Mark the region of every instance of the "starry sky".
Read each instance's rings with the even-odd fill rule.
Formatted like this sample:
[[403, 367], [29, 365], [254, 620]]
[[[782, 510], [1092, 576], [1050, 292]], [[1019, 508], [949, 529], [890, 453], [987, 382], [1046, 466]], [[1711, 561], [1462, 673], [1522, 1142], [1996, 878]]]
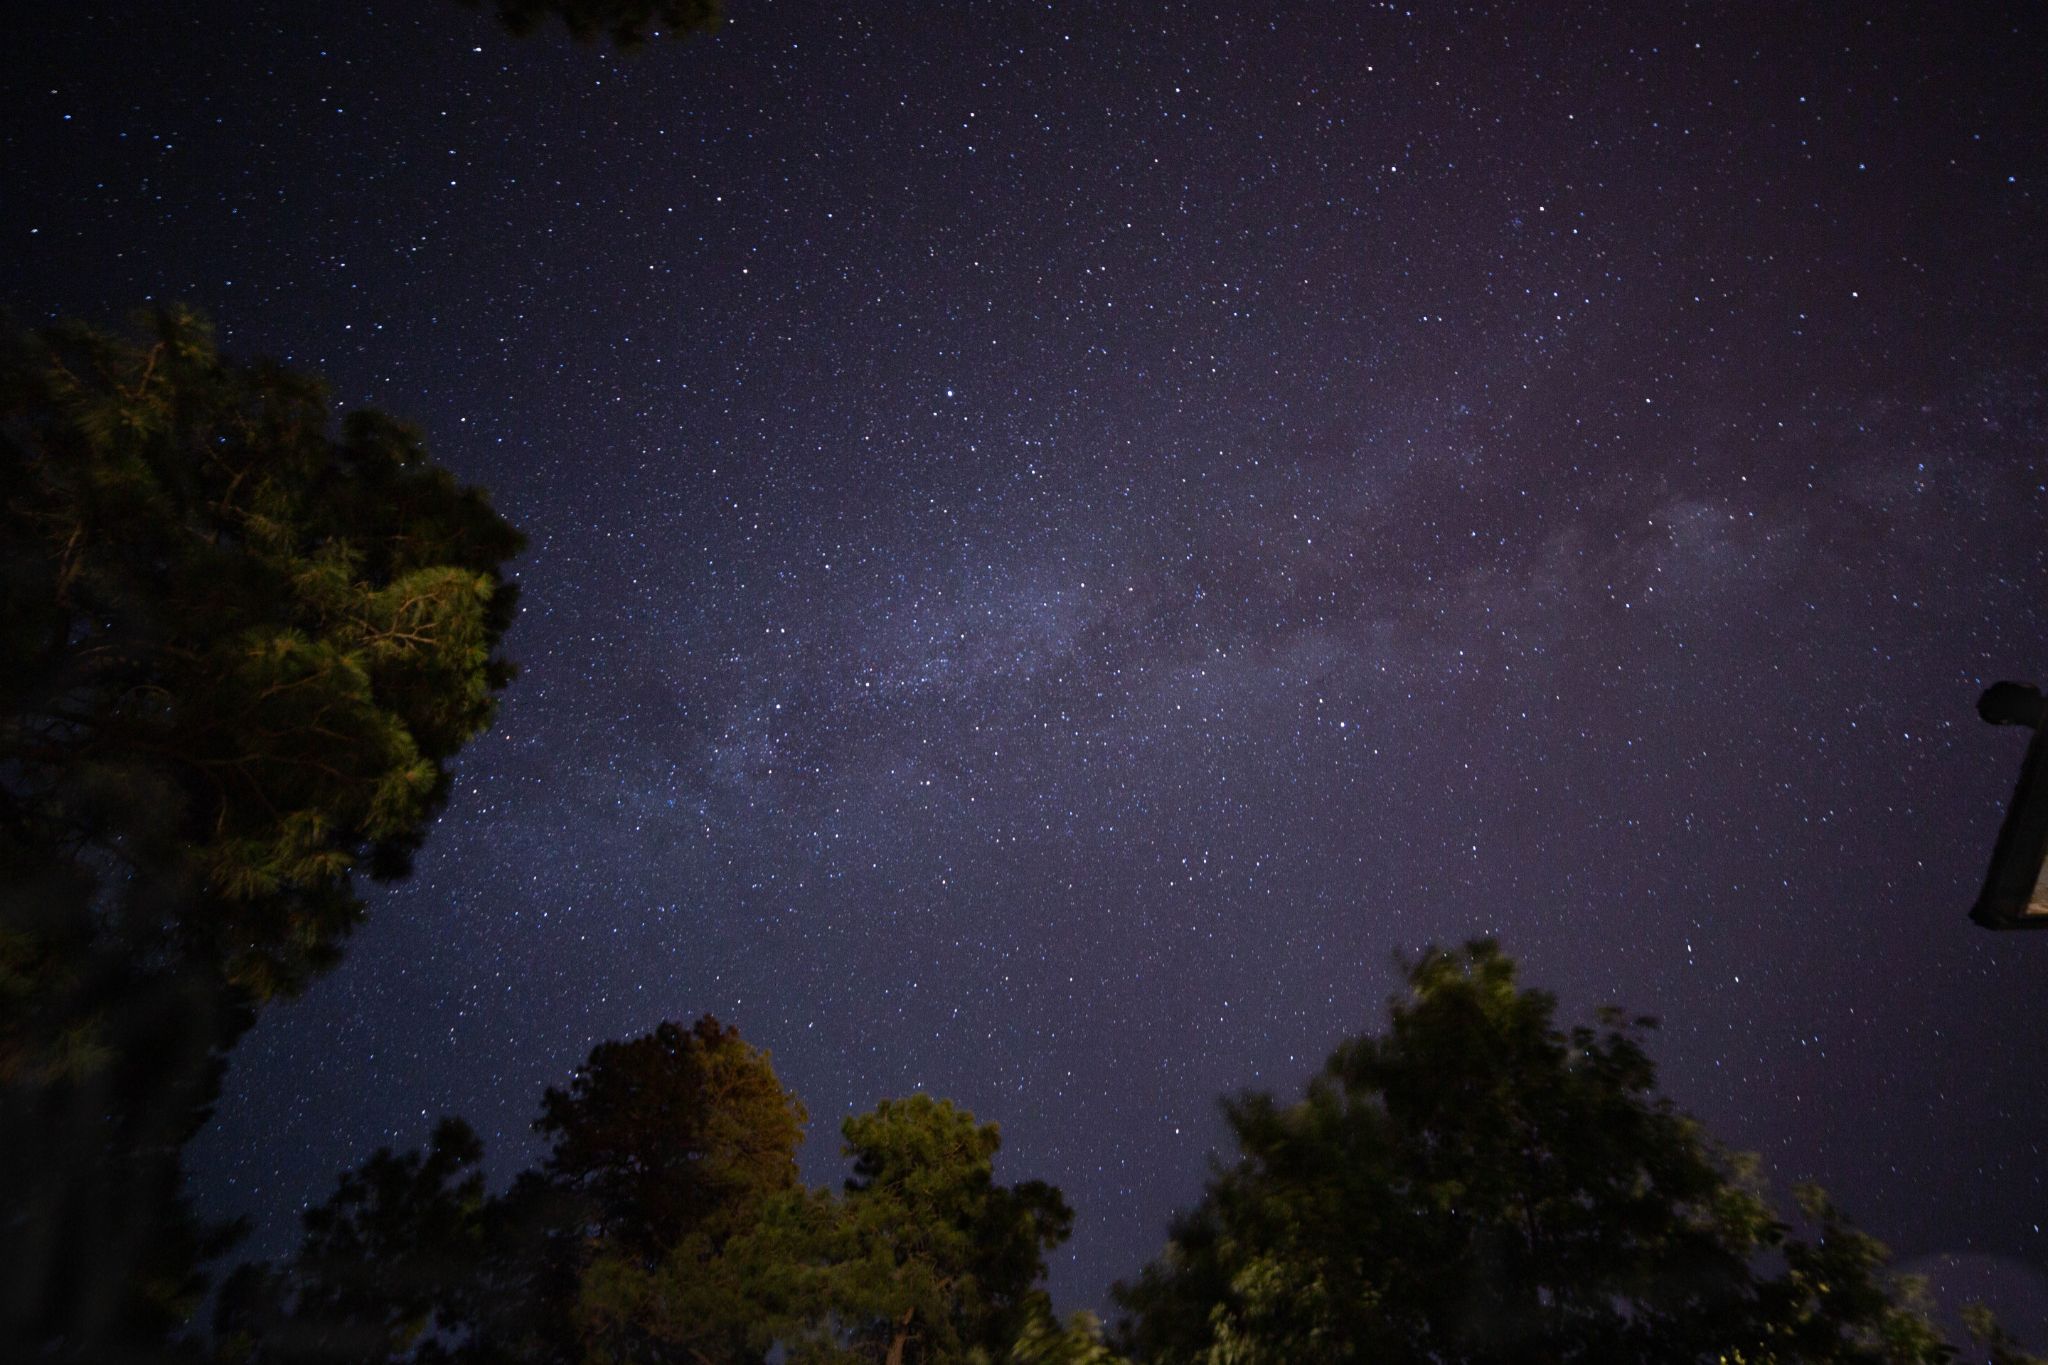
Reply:
[[519, 42], [453, 2], [36, 3], [13, 12], [0, 107], [0, 295], [29, 321], [184, 299], [211, 312], [231, 353], [277, 356], [424, 427], [433, 452], [529, 533], [513, 684], [408, 882], [378, 892], [342, 967], [245, 1039], [192, 1163], [203, 1206], [255, 1217], [254, 1252], [290, 1246], [296, 1211], [378, 1144], [417, 1145], [442, 1112], [474, 1121], [502, 1178], [530, 1158], [537, 1097], [600, 1041], [712, 1011], [764, 1047], [813, 1113], [807, 1176], [836, 1181], [838, 1118], [922, 1087], [1003, 1124], [1002, 1176], [1056, 1181], [1080, 1215], [1051, 1279], [1061, 1309], [1091, 1306], [1154, 1253], [1223, 1136], [1215, 1098], [1251, 1085], [1293, 1092], [1339, 1038], [1381, 1020], [1399, 951], [1495, 934], [1573, 1018], [1609, 1000], [1656, 1014], [1665, 1089], [1781, 1182], [1817, 1178], [1911, 1265], [2048, 1326], [2048, 936], [1987, 934], [1966, 921], [2026, 737], [1976, 720], [1977, 692], [2000, 677], [2048, 682], [2047, 19], [2035, 5], [888, 4], [731, 0], [724, 30], [624, 57], [555, 37]]

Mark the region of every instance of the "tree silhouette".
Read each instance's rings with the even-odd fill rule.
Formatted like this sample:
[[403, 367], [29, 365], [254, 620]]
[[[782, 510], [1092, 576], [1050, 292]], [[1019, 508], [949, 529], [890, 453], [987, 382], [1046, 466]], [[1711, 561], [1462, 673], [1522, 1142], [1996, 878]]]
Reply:
[[840, 1196], [788, 1188], [747, 1206], [723, 1239], [688, 1234], [651, 1270], [609, 1259], [598, 1262], [583, 1283], [584, 1343], [601, 1340], [622, 1360], [758, 1361], [773, 1350], [797, 1365], [930, 1365], [999, 1357], [1050, 1312], [1042, 1290], [1045, 1252], [1065, 1240], [1072, 1216], [1058, 1190], [1035, 1180], [1002, 1187], [992, 1177], [1000, 1131], [947, 1101], [921, 1096], [888, 1101], [843, 1123], [844, 1151], [855, 1167]]
[[701, 1301], [683, 1342], [637, 1313], [611, 1310], [621, 1291], [661, 1273], [717, 1282], [714, 1269], [726, 1244], [753, 1225], [765, 1200], [798, 1190], [796, 1158], [806, 1114], [799, 1100], [780, 1085], [766, 1054], [744, 1043], [735, 1031], [707, 1015], [689, 1030], [667, 1022], [640, 1039], [598, 1044], [567, 1090], [547, 1090], [536, 1129], [554, 1142], [537, 1175], [516, 1185], [510, 1201], [552, 1200], [578, 1211], [575, 1235], [559, 1239], [547, 1278], [557, 1292], [533, 1297], [534, 1304], [553, 1303], [545, 1330], [567, 1332], [580, 1352], [642, 1360], [741, 1359], [754, 1311], [743, 1283], [717, 1305]]
[[993, 1180], [993, 1158], [1000, 1145], [999, 1129], [946, 1101], [918, 1094], [845, 1121], [844, 1150], [854, 1163], [843, 1205], [848, 1251], [837, 1281], [837, 1317], [849, 1325], [858, 1358], [889, 1363], [961, 1361], [971, 1349], [1007, 1350], [1043, 1300], [1033, 1292], [1045, 1273], [1044, 1253], [1066, 1240], [1073, 1216], [1057, 1189], [1036, 1180], [1005, 1188]]
[[[500, 23], [516, 36], [532, 35], [551, 19], [558, 19], [577, 42], [589, 42], [606, 37], [622, 50], [640, 47], [660, 30], [674, 36], [714, 30], [722, 20], [722, 0], [488, 0]], [[472, 8], [482, 8], [486, 0], [461, 0]]]
[[797, 1185], [796, 1154], [806, 1116], [800, 1101], [780, 1085], [765, 1054], [743, 1042], [735, 1030], [706, 1015], [689, 1029], [667, 1022], [637, 1040], [598, 1044], [567, 1090], [548, 1089], [535, 1130], [553, 1140], [541, 1173], [551, 1184], [586, 1197], [592, 1206], [592, 1235], [615, 1250], [652, 1257], [731, 1210]]
[[800, 1188], [793, 1161], [804, 1111], [775, 1078], [768, 1057], [708, 1016], [690, 1029], [667, 1023], [643, 1038], [599, 1045], [566, 1090], [549, 1090], [536, 1128], [551, 1139], [550, 1152], [500, 1197], [485, 1198], [477, 1168], [482, 1149], [464, 1124], [444, 1120], [427, 1152], [379, 1153], [341, 1179], [334, 1197], [306, 1215], [306, 1239], [288, 1264], [241, 1267], [223, 1289], [216, 1324], [224, 1352], [244, 1365], [383, 1360], [686, 1362], [701, 1365], [764, 1361], [922, 1365], [1002, 1358], [1020, 1339], [1028, 1360], [1108, 1359], [1088, 1324], [1052, 1327], [1043, 1288], [1044, 1253], [1066, 1237], [1072, 1217], [1058, 1191], [1037, 1181], [1003, 1187], [992, 1178], [999, 1131], [948, 1102], [917, 1096], [847, 1119], [842, 1129], [855, 1172], [841, 1194]]
[[447, 761], [488, 722], [511, 669], [496, 652], [515, 602], [501, 568], [523, 543], [477, 490], [462, 488], [428, 460], [414, 432], [375, 412], [354, 413], [336, 435], [319, 381], [272, 366], [228, 364], [194, 314], [161, 309], [133, 342], [72, 323], [9, 339], [0, 360], [0, 723], [0, 1160], [12, 1176], [0, 1194], [0, 1342], [64, 1340], [84, 1356], [132, 1354], [178, 1321], [200, 1287], [190, 1268], [202, 1240], [181, 1207], [177, 1153], [212, 1103], [222, 1054], [265, 1000], [294, 991], [332, 962], [363, 911], [353, 875], [399, 876], [448, 792]]
[[428, 1150], [398, 1156], [382, 1148], [357, 1170], [343, 1174], [333, 1197], [304, 1215], [306, 1236], [295, 1262], [284, 1268], [244, 1265], [223, 1284], [217, 1311], [225, 1353], [229, 1358], [319, 1362], [365, 1361], [408, 1356], [420, 1347], [428, 1358], [435, 1354], [430, 1332], [472, 1327], [478, 1320], [494, 1232], [483, 1189], [481, 1142], [461, 1120], [447, 1119], [437, 1127]]
[[1139, 1361], [1628, 1362], [1943, 1362], [1953, 1357], [1904, 1283], [1888, 1275], [1885, 1249], [1850, 1226], [1814, 1191], [1801, 1196], [1818, 1236], [1805, 1241], [1779, 1221], [1757, 1190], [1750, 1164], [1727, 1154], [1655, 1092], [1655, 1067], [1637, 1039], [1650, 1022], [1604, 1011], [1597, 1027], [1557, 1028], [1551, 995], [1518, 987], [1513, 965], [1491, 942], [1428, 953], [1414, 964], [1385, 1034], [1345, 1042], [1292, 1106], [1255, 1093], [1224, 1105], [1242, 1156], [1212, 1178], [1200, 1205], [1175, 1223], [1167, 1254], [1116, 1295], [1127, 1311], [1121, 1341]]

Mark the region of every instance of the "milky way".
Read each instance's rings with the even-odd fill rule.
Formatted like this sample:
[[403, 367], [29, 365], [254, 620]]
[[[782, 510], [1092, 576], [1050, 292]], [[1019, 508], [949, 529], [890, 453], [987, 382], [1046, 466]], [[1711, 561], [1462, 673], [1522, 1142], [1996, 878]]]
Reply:
[[2048, 682], [2043, 21], [2022, 7], [1821, 7], [1808, 17], [1693, 6], [854, 6], [733, 0], [723, 31], [623, 57], [554, 40], [515, 42], [455, 4], [247, 3], [203, 21], [144, 4], [37, 6], [7, 61], [0, 288], [30, 320], [183, 298], [211, 311], [231, 352], [274, 354], [423, 426], [433, 451], [529, 532], [515, 682], [408, 882], [380, 892], [342, 967], [244, 1043], [195, 1162], [205, 1206], [257, 1218], [256, 1251], [288, 1246], [295, 1210], [376, 1145], [420, 1143], [443, 1111], [475, 1121], [502, 1175], [527, 1157], [537, 1096], [599, 1041], [711, 1011], [766, 1048], [812, 1110], [809, 1178], [836, 1180], [836, 1121], [886, 1095], [928, 1088], [1004, 1125], [1003, 1173], [1058, 1182], [1080, 1211], [1053, 1278], [1062, 1307], [1087, 1306], [1156, 1251], [1222, 1135], [1215, 1097], [1251, 1085], [1292, 1092], [1339, 1038], [1379, 1019], [1398, 951], [1492, 933], [1575, 1015], [1608, 1000], [1658, 1014], [1665, 1088], [1780, 1183], [1816, 1177], [1907, 1259], [2045, 1320], [2048, 940], [1985, 934], [1966, 920], [2023, 744], [1970, 709], [1995, 678]]

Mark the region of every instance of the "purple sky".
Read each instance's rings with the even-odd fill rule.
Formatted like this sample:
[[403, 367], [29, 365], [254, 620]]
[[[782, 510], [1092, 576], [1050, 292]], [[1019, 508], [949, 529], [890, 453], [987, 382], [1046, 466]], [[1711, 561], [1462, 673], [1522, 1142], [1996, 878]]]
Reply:
[[213, 313], [231, 352], [279, 356], [424, 427], [432, 450], [529, 533], [515, 682], [408, 883], [379, 894], [342, 967], [245, 1041], [195, 1161], [206, 1207], [257, 1216], [259, 1252], [288, 1245], [296, 1209], [378, 1144], [416, 1145], [443, 1111], [472, 1119], [502, 1176], [527, 1159], [538, 1095], [599, 1041], [712, 1011], [764, 1047], [813, 1112], [808, 1176], [835, 1181], [838, 1118], [920, 1086], [1003, 1123], [1003, 1175], [1056, 1181], [1080, 1213], [1053, 1280], [1062, 1308], [1088, 1306], [1161, 1247], [1168, 1213], [1196, 1197], [1225, 1091], [1297, 1087], [1341, 1036], [1378, 1024], [1400, 950], [1493, 933], [1574, 1017], [1607, 1000], [1658, 1014], [1666, 1090], [1782, 1182], [1815, 1177], [1902, 1256], [2047, 1327], [2048, 936], [1990, 935], [1966, 921], [2026, 736], [1977, 722], [1973, 701], [1996, 678], [2048, 682], [2048, 283], [2042, 11], [2030, 6], [1532, 6], [843, 5], [734, 0], [723, 32], [624, 58], [554, 39], [516, 42], [453, 2], [146, 4], [32, 4], [0, 90], [0, 294], [31, 320], [185, 299]]

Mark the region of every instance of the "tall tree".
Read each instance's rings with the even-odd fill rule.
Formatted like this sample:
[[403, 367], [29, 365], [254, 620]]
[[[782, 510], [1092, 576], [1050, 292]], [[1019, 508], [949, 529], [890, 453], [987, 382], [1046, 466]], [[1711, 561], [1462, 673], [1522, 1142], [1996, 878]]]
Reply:
[[[551, 1198], [582, 1209], [579, 1230], [553, 1253], [552, 1283], [561, 1287], [547, 1330], [568, 1330], [584, 1355], [623, 1360], [686, 1361], [744, 1359], [760, 1327], [751, 1281], [723, 1256], [727, 1245], [757, 1225], [764, 1203], [800, 1193], [795, 1154], [803, 1139], [804, 1107], [776, 1078], [767, 1054], [744, 1043], [735, 1030], [708, 1016], [689, 1029], [667, 1022], [639, 1040], [599, 1044], [566, 1090], [548, 1089], [536, 1128], [554, 1143], [536, 1178], [515, 1189], [513, 1199]], [[694, 1288], [687, 1312], [652, 1290], [664, 1278]]]
[[[306, 1236], [296, 1257], [284, 1267], [244, 1266], [224, 1291], [216, 1328], [232, 1350], [251, 1362], [408, 1359], [446, 1354], [470, 1361], [741, 1360], [758, 1315], [744, 1293], [721, 1305], [703, 1297], [702, 1286], [732, 1280], [718, 1259], [726, 1244], [754, 1226], [764, 1203], [799, 1192], [795, 1156], [805, 1116], [801, 1104], [775, 1077], [769, 1057], [708, 1015], [689, 1028], [668, 1022], [639, 1039], [598, 1044], [566, 1089], [548, 1089], [536, 1130], [550, 1139], [549, 1152], [502, 1196], [486, 1199], [475, 1167], [482, 1150], [465, 1124], [444, 1120], [427, 1152], [395, 1156], [383, 1150], [343, 1177], [332, 1199], [306, 1215]], [[681, 1313], [649, 1288], [665, 1267], [696, 1294]]]
[[841, 1132], [855, 1171], [845, 1186], [844, 1212], [849, 1255], [839, 1273], [839, 1319], [849, 1325], [859, 1358], [894, 1364], [961, 1361], [972, 1349], [1006, 1350], [1043, 1302], [1044, 1254], [1066, 1239], [1073, 1215], [1059, 1191], [1039, 1180], [1001, 1187], [993, 1179], [993, 1159], [1000, 1146], [1000, 1130], [947, 1101], [917, 1094], [846, 1120]]
[[203, 320], [169, 308], [142, 319], [138, 341], [71, 324], [8, 338], [0, 355], [0, 762], [0, 1167], [0, 1342], [110, 1357], [156, 1339], [193, 1301], [195, 1230], [178, 1207], [178, 1152], [212, 1103], [222, 1053], [265, 1000], [294, 991], [332, 962], [363, 910], [354, 875], [399, 876], [448, 792], [448, 762], [487, 722], [512, 669], [496, 652], [515, 605], [503, 564], [523, 543], [485, 498], [430, 463], [413, 431], [374, 411], [352, 414], [335, 434], [325, 389], [304, 374], [222, 360]]
[[1213, 1177], [1199, 1206], [1176, 1222], [1166, 1255], [1116, 1294], [1127, 1312], [1122, 1342], [1139, 1361], [1625, 1362], [1941, 1362], [1953, 1356], [1904, 1285], [1887, 1274], [1885, 1252], [1812, 1194], [1803, 1197], [1821, 1235], [1804, 1241], [1778, 1220], [1757, 1190], [1748, 1164], [1726, 1153], [1655, 1092], [1655, 1069], [1638, 1036], [1651, 1022], [1605, 1011], [1596, 1027], [1558, 1028], [1551, 995], [1518, 987], [1513, 964], [1490, 942], [1421, 957], [1383, 1035], [1345, 1042], [1293, 1106], [1253, 1093], [1224, 1105], [1241, 1157]]
[[357, 1170], [344, 1173], [332, 1198], [304, 1214], [305, 1238], [296, 1259], [286, 1267], [243, 1265], [223, 1285], [216, 1310], [223, 1356], [241, 1361], [344, 1362], [437, 1357], [439, 1333], [474, 1331], [481, 1314], [486, 1265], [498, 1233], [483, 1189], [481, 1141], [461, 1120], [443, 1119], [426, 1151], [399, 1155], [382, 1148]]
[[656, 1259], [680, 1239], [769, 1194], [794, 1189], [799, 1182], [795, 1160], [806, 1116], [801, 1102], [780, 1084], [766, 1054], [742, 1041], [736, 1030], [707, 1015], [690, 1028], [666, 1022], [641, 1039], [598, 1044], [566, 1090], [547, 1089], [535, 1130], [553, 1141], [541, 1173], [550, 1184], [586, 1197], [591, 1207], [591, 1235], [612, 1251]]
[[1073, 1216], [1058, 1191], [1038, 1180], [999, 1186], [992, 1175], [1000, 1131], [947, 1101], [921, 1096], [888, 1101], [843, 1123], [844, 1151], [855, 1167], [840, 1197], [792, 1188], [750, 1206], [724, 1241], [686, 1236], [652, 1272], [609, 1263], [585, 1281], [585, 1317], [608, 1326], [615, 1342], [637, 1336], [643, 1349], [617, 1359], [720, 1361], [758, 1360], [771, 1349], [797, 1365], [944, 1365], [1004, 1357], [1022, 1334], [1041, 1326], [1050, 1309], [1043, 1292], [1044, 1254], [1067, 1237]]
[[992, 1179], [999, 1131], [948, 1102], [917, 1096], [847, 1120], [842, 1129], [855, 1172], [841, 1194], [800, 1188], [793, 1160], [804, 1110], [775, 1078], [767, 1056], [709, 1017], [687, 1030], [669, 1023], [644, 1038], [598, 1046], [566, 1090], [549, 1090], [537, 1128], [552, 1139], [549, 1154], [500, 1197], [483, 1198], [473, 1133], [446, 1120], [425, 1153], [377, 1153], [307, 1217], [303, 1246], [286, 1265], [242, 1267], [223, 1290], [216, 1327], [226, 1354], [245, 1365], [448, 1359], [466, 1362], [646, 1362], [650, 1365], [754, 1365], [775, 1358], [801, 1365], [932, 1365], [1011, 1359], [1110, 1361], [1091, 1323], [1053, 1327], [1042, 1286], [1045, 1253], [1066, 1237], [1072, 1217], [1058, 1191], [1036, 1180], [1004, 1187]]

